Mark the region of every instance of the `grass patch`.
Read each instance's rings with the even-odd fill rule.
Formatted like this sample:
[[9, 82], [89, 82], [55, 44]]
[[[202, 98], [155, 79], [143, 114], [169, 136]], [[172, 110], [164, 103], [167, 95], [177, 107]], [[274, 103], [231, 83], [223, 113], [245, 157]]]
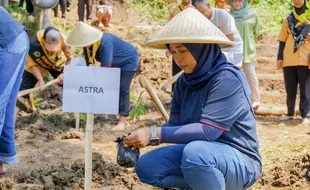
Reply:
[[133, 0], [130, 6], [130, 10], [131, 9], [140, 16], [141, 19], [149, 24], [154, 24], [154, 23], [158, 24], [162, 24], [166, 22], [169, 14], [169, 10], [175, 5], [173, 4], [168, 4], [160, 0]]
[[262, 33], [263, 35], [270, 34], [278, 34], [280, 31], [282, 24], [283, 21], [293, 7], [292, 2], [291, 0], [253, 0], [253, 2], [251, 6], [258, 14], [261, 22], [262, 28]]
[[11, 5], [10, 3], [8, 7], [5, 7], [8, 12], [20, 23], [26, 27], [27, 31], [28, 34], [32, 34], [38, 30], [39, 28], [39, 20], [34, 17], [29, 17], [28, 12], [24, 9], [18, 9], [18, 4], [16, 3], [12, 3]]

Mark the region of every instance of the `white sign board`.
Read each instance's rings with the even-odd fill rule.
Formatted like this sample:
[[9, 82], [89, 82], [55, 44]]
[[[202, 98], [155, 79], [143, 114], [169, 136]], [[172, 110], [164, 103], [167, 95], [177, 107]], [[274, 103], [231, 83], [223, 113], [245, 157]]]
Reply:
[[66, 112], [92, 113], [97, 114], [118, 114], [119, 110], [119, 100], [120, 78], [120, 68], [109, 68], [93, 67], [75, 66], [69, 65], [64, 67], [63, 103], [63, 111]]

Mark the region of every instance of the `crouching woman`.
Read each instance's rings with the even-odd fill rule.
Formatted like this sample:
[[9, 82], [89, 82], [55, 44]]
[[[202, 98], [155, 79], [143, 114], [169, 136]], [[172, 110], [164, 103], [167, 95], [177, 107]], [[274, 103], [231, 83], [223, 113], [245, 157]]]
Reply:
[[[143, 148], [148, 145], [157, 145], [161, 143], [172, 143], [176, 144], [155, 149], [141, 156], [138, 161], [136, 168], [136, 173], [141, 181], [156, 187], [167, 188], [172, 187], [176, 188], [202, 190], [223, 190], [227, 189], [236, 190], [248, 188], [257, 180], [261, 173], [262, 167], [256, 130], [256, 122], [250, 100], [250, 90], [243, 73], [236, 67], [227, 61], [226, 56], [222, 53], [219, 44], [228, 45], [232, 43], [220, 30], [195, 9], [191, 8], [186, 8], [157, 33], [157, 35], [146, 44], [153, 45], [165, 45], [172, 54], [175, 61], [184, 72], [178, 79], [174, 89], [169, 121], [163, 125], [158, 127], [153, 126], [137, 129], [124, 139], [126, 146], [136, 148]], [[179, 31], [176, 36], [176, 27]]]

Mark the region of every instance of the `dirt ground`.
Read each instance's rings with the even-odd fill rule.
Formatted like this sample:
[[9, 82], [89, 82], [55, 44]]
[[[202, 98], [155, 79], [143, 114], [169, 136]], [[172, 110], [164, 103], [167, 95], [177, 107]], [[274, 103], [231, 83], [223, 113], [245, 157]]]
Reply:
[[[63, 113], [61, 109], [61, 101], [51, 94], [47, 99], [38, 103], [37, 106], [40, 110], [41, 116], [23, 113], [17, 118], [16, 129], [16, 143], [19, 162], [18, 166], [8, 166], [9, 172], [0, 178], [0, 189], [15, 189], [36, 190], [45, 189], [74, 190], [83, 189], [84, 165], [84, 133], [85, 121], [81, 121], [81, 131], [78, 135], [73, 130], [76, 122], [67, 113]], [[309, 179], [310, 175], [309, 167], [310, 163], [310, 126], [302, 126], [299, 119], [287, 122], [280, 122], [278, 117], [270, 116], [266, 117], [258, 116], [257, 121], [258, 136], [260, 141], [260, 150], [263, 160], [263, 174], [251, 190], [270, 190], [275, 189], [292, 190], [299, 189], [303, 190], [310, 189]], [[170, 95], [159, 89], [171, 76], [171, 58], [166, 58], [163, 50], [153, 50], [143, 47], [144, 41], [148, 39], [149, 34], [157, 30], [158, 26], [141, 25], [139, 18], [126, 10], [122, 1], [112, 1], [117, 8], [112, 22], [114, 26], [106, 30], [131, 42], [138, 50], [141, 58], [139, 71], [132, 84], [131, 94], [137, 95], [144, 89], [140, 87], [138, 80], [139, 74], [147, 77], [161, 100], [169, 99]], [[116, 143], [112, 141], [117, 137], [133, 130], [129, 123], [125, 132], [114, 132], [110, 129], [117, 124], [117, 116], [109, 115], [108, 119], [96, 114], [94, 123], [93, 150], [93, 189], [125, 189], [154, 189], [140, 182], [132, 169], [121, 168], [116, 163]], [[281, 70], [276, 70], [276, 61], [277, 47], [276, 36], [267, 36], [257, 42], [257, 64], [256, 69], [259, 80], [262, 101], [262, 105], [274, 107], [285, 107], [285, 92]], [[143, 115], [134, 127], [149, 126], [153, 124], [161, 125], [164, 121], [145, 92], [142, 98], [148, 106], [147, 113]], [[73, 25], [77, 19], [76, 4], [68, 15], [66, 23]], [[149, 147], [141, 150], [141, 154], [151, 150]]]

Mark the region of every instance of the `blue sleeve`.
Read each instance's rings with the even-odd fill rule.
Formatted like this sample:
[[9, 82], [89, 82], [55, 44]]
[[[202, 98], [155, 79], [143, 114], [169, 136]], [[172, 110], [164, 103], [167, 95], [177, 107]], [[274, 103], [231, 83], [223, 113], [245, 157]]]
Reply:
[[212, 126], [206, 124], [198, 123], [191, 123], [193, 124], [189, 124], [181, 126], [167, 127], [161, 128], [161, 143], [175, 143], [182, 144], [189, 143], [189, 142], [197, 140], [212, 141], [216, 140], [224, 131], [220, 129], [212, 127]]
[[100, 59], [101, 67], [110, 67], [112, 65], [113, 57], [113, 40], [111, 36], [109, 35], [104, 35], [98, 51], [97, 53], [101, 54], [100, 55]]
[[247, 101], [244, 92], [242, 85], [238, 78], [232, 73], [229, 71], [222, 71], [219, 75], [211, 85], [204, 108], [203, 109], [200, 122], [201, 122], [226, 131], [229, 131], [232, 126], [239, 117], [243, 114], [244, 110], [244, 102]]
[[170, 127], [175, 126], [179, 126], [180, 125], [180, 121], [179, 117], [171, 117], [170, 115], [169, 121], [164, 124], [160, 126], [163, 127], [168, 127], [169, 126]]

